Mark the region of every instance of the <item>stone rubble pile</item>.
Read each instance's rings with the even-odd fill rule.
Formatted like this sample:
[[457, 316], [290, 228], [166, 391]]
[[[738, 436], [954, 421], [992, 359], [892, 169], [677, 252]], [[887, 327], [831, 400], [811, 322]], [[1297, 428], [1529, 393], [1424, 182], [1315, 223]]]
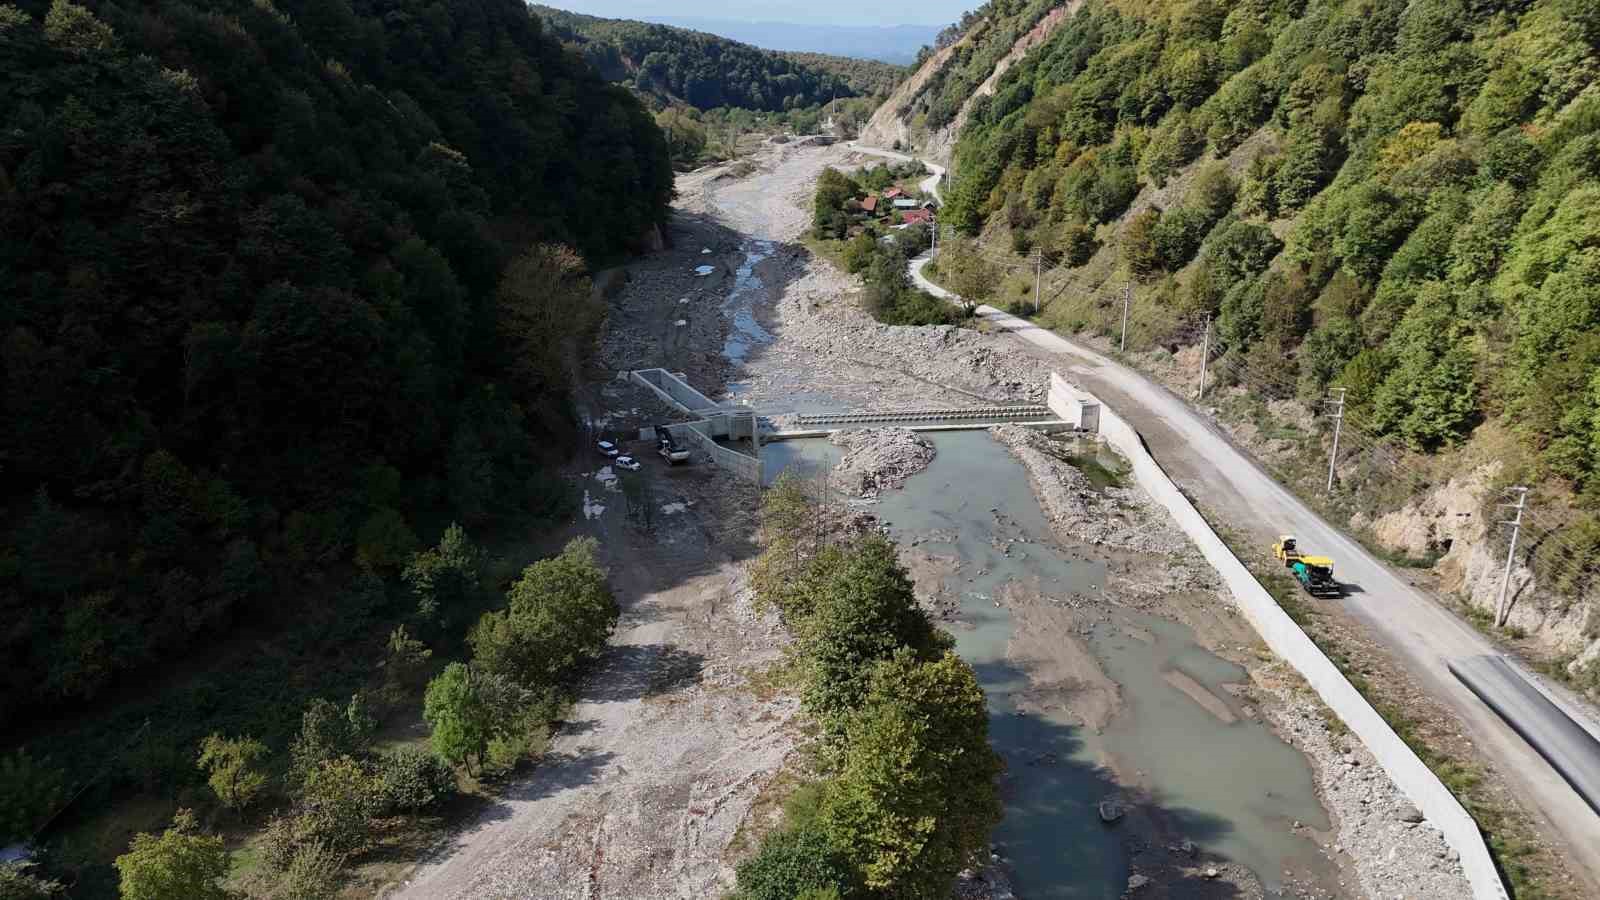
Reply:
[[836, 483], [849, 493], [865, 498], [876, 497], [880, 492], [900, 487], [910, 477], [926, 468], [936, 454], [932, 443], [911, 430], [903, 428], [874, 428], [835, 432], [829, 442], [844, 449], [844, 456], [834, 471]]
[[1165, 512], [1139, 489], [1112, 487], [1097, 491], [1080, 470], [1059, 457], [1051, 439], [1040, 432], [1017, 425], [1001, 425], [988, 430], [1028, 471], [1046, 518], [1058, 532], [1091, 544], [1152, 553], [1172, 553], [1189, 547], [1188, 540]]

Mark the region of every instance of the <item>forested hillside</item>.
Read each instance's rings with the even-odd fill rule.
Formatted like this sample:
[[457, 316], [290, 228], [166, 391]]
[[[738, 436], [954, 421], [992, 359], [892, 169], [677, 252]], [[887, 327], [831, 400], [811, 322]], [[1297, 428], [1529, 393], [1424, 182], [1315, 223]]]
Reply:
[[[312, 617], [345, 588], [375, 603], [369, 573], [391, 575], [452, 518], [468, 524], [566, 509], [565, 489], [548, 466], [571, 429], [566, 367], [598, 320], [589, 308], [585, 262], [619, 257], [662, 221], [673, 184], [664, 139], [641, 104], [563, 49], [518, 0], [229, 0], [164, 2], [15, 0], [0, 5], [0, 496], [1, 723], [12, 739], [22, 718], [70, 711], [136, 673], [157, 674], [242, 627]], [[180, 729], [216, 707], [215, 692], [155, 726]], [[295, 719], [300, 707], [261, 712], [235, 693], [232, 713]], [[66, 752], [104, 752], [76, 742]]]
[[626, 84], [658, 106], [684, 104], [702, 110], [729, 107], [768, 112], [786, 111], [871, 92], [872, 88], [892, 83], [895, 66], [852, 60], [847, 68], [837, 62], [819, 66], [811, 54], [794, 54], [765, 50], [702, 32], [635, 21], [598, 18], [535, 5], [537, 13], [549, 21], [557, 35], [575, 49], [608, 80]]
[[887, 96], [907, 73], [905, 67], [874, 60], [832, 55], [822, 53], [791, 51], [781, 51], [782, 56], [798, 64], [835, 75], [843, 80], [857, 96], [870, 97]]
[[[1089, 236], [1101, 247], [1091, 285], [1132, 277], [1147, 315], [1146, 347], [1198, 344], [1204, 316], [1213, 316], [1221, 372], [1245, 373], [1271, 395], [1320, 399], [1328, 388], [1347, 388], [1350, 420], [1419, 453], [1448, 453], [1486, 425], [1517, 439], [1500, 477], [1539, 485], [1543, 509], [1565, 508], [1565, 526], [1525, 550], [1547, 588], [1575, 597], [1594, 587], [1600, 539], [1600, 304], [1600, 6], [1586, 0], [1248, 0], [1242, 3], [1090, 0], [1045, 43], [1004, 74], [993, 97], [980, 99], [960, 139], [946, 220], [971, 234], [1010, 235], [1009, 247], [1065, 258]], [[1079, 328], [1101, 314], [1092, 302], [1064, 301], [1062, 305]]]

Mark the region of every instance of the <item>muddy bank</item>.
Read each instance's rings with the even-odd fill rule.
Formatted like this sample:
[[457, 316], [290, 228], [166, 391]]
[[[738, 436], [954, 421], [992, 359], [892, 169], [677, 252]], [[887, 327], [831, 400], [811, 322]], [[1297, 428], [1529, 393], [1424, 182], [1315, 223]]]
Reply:
[[932, 443], [906, 428], [874, 428], [835, 432], [830, 439], [831, 443], [844, 449], [844, 456], [834, 470], [833, 484], [848, 493], [863, 498], [874, 498], [882, 491], [901, 487], [909, 477], [926, 468], [934, 457], [935, 451]]

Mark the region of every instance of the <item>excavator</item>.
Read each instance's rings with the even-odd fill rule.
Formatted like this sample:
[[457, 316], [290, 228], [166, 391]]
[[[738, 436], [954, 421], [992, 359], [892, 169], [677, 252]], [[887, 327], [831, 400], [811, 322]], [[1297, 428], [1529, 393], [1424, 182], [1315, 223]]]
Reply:
[[1298, 549], [1296, 537], [1284, 534], [1273, 546], [1274, 556], [1288, 568], [1308, 594], [1318, 597], [1342, 597], [1342, 588], [1333, 576], [1333, 560], [1327, 557], [1306, 555]]

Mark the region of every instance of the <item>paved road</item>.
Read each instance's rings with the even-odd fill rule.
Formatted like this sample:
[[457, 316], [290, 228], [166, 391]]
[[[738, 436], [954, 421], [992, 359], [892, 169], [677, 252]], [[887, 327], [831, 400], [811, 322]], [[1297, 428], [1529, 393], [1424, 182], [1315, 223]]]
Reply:
[[[1227, 512], [1234, 522], [1250, 522], [1258, 540], [1278, 532], [1297, 534], [1303, 546], [1336, 558], [1341, 580], [1355, 589], [1341, 602], [1373, 632], [1428, 692], [1458, 717], [1461, 730], [1504, 777], [1554, 840], [1593, 896], [1600, 897], [1600, 817], [1522, 737], [1448, 671], [1449, 663], [1500, 654], [1486, 638], [1388, 568], [1294, 497], [1186, 402], [1127, 367], [1038, 326], [988, 306], [980, 306], [977, 313], [996, 327], [1061, 360], [1062, 374], [1099, 396], [1142, 432], [1158, 460], [1179, 483], [1210, 506]], [[1512, 661], [1512, 666], [1552, 702], [1546, 708], [1510, 707], [1517, 714], [1548, 719], [1518, 725], [1542, 734], [1573, 733], [1558, 718], [1568, 716], [1591, 734], [1599, 731], [1588, 713], [1563, 692]], [[926, 254], [910, 264], [914, 283], [936, 296], [952, 300], [954, 296], [923, 277]], [[1600, 759], [1588, 758], [1589, 770], [1600, 776]]]

